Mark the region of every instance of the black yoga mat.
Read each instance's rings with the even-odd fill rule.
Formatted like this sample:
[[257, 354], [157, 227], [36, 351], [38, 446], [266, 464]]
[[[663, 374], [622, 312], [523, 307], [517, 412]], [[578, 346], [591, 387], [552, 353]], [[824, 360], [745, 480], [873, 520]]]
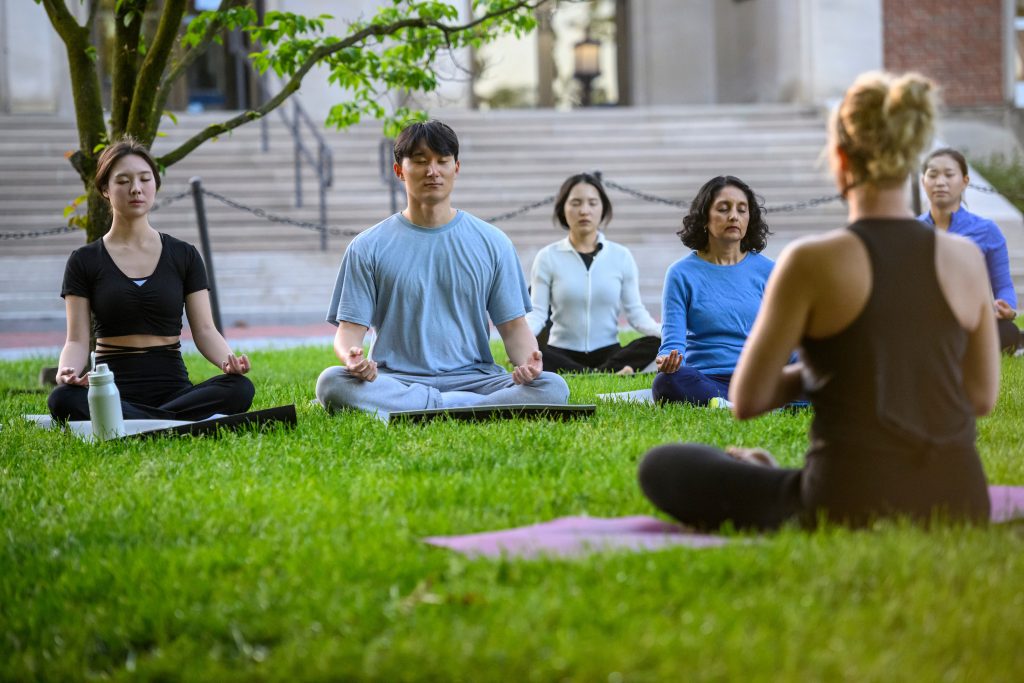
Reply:
[[570, 405], [553, 405], [532, 404], [528, 405], [497, 405], [403, 411], [389, 412], [389, 421], [403, 421], [413, 423], [422, 423], [438, 418], [448, 418], [453, 420], [474, 422], [500, 419], [523, 418], [533, 419], [538, 418], [554, 419], [565, 421], [577, 418], [588, 417], [594, 414], [596, 407], [592, 404]]
[[198, 436], [216, 434], [220, 429], [235, 431], [252, 425], [262, 428], [269, 425], [282, 424], [293, 427], [298, 423], [294, 404], [230, 415], [222, 417], [131, 434], [121, 438], [126, 439], [156, 437], [154, 436], [185, 435]]

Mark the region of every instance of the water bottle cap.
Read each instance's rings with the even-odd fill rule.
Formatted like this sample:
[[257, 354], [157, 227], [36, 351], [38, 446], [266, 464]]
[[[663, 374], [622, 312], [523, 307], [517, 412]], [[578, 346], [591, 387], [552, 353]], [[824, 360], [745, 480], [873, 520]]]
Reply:
[[106, 374], [110, 372], [109, 369], [108, 364], [104, 363], [100, 363], [95, 365], [93, 372], [95, 374]]

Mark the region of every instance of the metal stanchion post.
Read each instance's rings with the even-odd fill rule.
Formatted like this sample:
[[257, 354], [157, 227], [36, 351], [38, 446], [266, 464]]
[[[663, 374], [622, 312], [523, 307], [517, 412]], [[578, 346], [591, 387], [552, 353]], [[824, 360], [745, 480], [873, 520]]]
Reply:
[[217, 329], [223, 334], [223, 326], [221, 320], [215, 280], [214, 267], [208, 232], [208, 226], [205, 211], [200, 176], [194, 176], [189, 181], [193, 196], [202, 251], [210, 287], [210, 300], [213, 319]]
[[327, 249], [327, 230], [326, 193], [327, 181], [324, 170], [326, 168], [323, 147], [318, 148], [318, 158], [319, 170], [318, 174], [319, 180], [319, 215], [322, 228], [320, 232], [320, 249], [325, 252]]
[[301, 143], [299, 137], [299, 120], [298, 105], [296, 101], [293, 111], [293, 120], [291, 123], [292, 132], [294, 143], [295, 188], [296, 197], [295, 202], [295, 207], [302, 208], [301, 163]]

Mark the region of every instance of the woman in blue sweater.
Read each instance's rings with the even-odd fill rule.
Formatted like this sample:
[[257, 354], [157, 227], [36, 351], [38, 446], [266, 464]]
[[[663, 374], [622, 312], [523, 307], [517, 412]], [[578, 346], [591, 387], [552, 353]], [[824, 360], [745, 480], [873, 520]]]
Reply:
[[770, 233], [757, 197], [748, 185], [734, 176], [718, 176], [706, 182], [694, 199], [678, 233], [683, 243], [694, 251], [672, 265], [666, 274], [663, 296], [663, 340], [656, 361], [659, 369], [652, 386], [653, 397], [660, 402], [683, 402], [701, 405], [725, 405], [732, 374], [758, 312], [774, 262], [760, 254]]
[[[649, 314], [640, 299], [637, 266], [630, 251], [624, 246], [606, 239], [601, 230], [612, 218], [612, 206], [596, 174], [582, 173], [568, 177], [556, 197], [554, 218], [568, 233], [566, 238], [542, 248], [534, 260], [531, 279], [532, 311], [525, 316], [535, 336], [545, 328], [550, 308], [551, 327], [546, 346], [540, 343], [546, 370], [557, 372], [612, 372], [630, 374], [651, 364], [658, 350], [662, 328]], [[622, 311], [630, 324], [644, 336], [622, 347], [618, 341], [618, 321]]]
[[930, 153], [923, 164], [921, 183], [929, 199], [930, 210], [917, 218], [949, 233], [963, 235], [976, 243], [984, 255], [992, 291], [1001, 347], [1005, 352], [1014, 353], [1021, 344], [1021, 332], [1013, 322], [1016, 316], [1017, 298], [1010, 272], [1008, 252], [1005, 237], [994, 222], [967, 211], [963, 206], [962, 194], [969, 183], [968, 168], [965, 157], [959, 151], [949, 148], [941, 148]]

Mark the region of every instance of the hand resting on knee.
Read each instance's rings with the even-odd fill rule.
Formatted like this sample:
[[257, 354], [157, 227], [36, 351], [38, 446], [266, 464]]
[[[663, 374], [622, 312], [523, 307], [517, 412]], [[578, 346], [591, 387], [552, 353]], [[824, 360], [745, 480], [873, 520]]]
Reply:
[[778, 468], [778, 463], [770, 453], [764, 449], [755, 447], [753, 448], [734, 446], [728, 446], [723, 450], [731, 457], [742, 462], [774, 468]]

